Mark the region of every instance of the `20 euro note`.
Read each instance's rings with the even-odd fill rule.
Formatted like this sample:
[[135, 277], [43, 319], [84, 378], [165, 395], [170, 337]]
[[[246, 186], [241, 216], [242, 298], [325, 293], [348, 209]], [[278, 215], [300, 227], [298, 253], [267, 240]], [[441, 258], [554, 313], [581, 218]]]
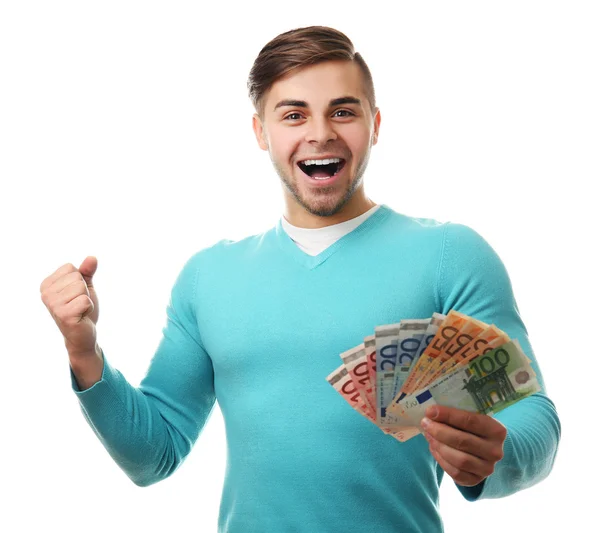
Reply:
[[395, 374], [395, 369], [397, 358], [398, 339], [400, 327], [400, 323], [376, 326], [375, 330], [376, 350], [376, 409], [377, 424], [381, 426], [385, 422], [386, 416], [386, 408], [393, 398], [393, 393]]
[[541, 390], [534, 371], [517, 340], [513, 340], [477, 357], [456, 371], [442, 377], [423, 389], [394, 402], [387, 410], [403, 417], [412, 424], [418, 426], [429, 406], [437, 404], [490, 415], [496, 413]]

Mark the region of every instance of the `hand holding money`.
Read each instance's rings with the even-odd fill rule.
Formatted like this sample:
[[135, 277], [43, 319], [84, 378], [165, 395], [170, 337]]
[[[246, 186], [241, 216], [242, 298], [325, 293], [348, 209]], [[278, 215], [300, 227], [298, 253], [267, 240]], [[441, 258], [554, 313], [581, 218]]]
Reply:
[[[434, 449], [444, 464], [461, 483], [478, 483], [495, 464], [506, 435], [502, 425], [489, 417], [540, 390], [535, 372], [516, 339], [510, 340], [509, 336], [497, 327], [452, 310], [446, 315], [435, 313], [429, 319], [406, 319], [394, 324], [376, 326], [374, 335], [367, 336], [362, 343], [340, 354], [343, 364], [325, 378], [356, 411], [378, 426], [382, 431], [402, 442], [424, 432], [422, 422], [430, 406], [439, 406], [440, 417], [425, 434], [433, 439]], [[483, 457], [475, 451], [485, 439]], [[461, 422], [457, 427], [451, 423], [456, 419]]]
[[423, 433], [429, 444], [429, 448], [433, 456], [446, 473], [459, 485], [468, 486], [475, 486], [493, 473], [496, 463], [503, 458], [503, 448], [507, 433], [506, 428], [498, 421], [486, 415], [438, 405], [427, 408], [421, 423]]

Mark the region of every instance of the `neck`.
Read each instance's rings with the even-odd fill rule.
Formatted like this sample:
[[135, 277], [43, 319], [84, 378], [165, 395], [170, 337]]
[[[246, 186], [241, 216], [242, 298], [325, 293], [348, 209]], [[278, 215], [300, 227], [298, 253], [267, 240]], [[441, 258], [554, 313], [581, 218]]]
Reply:
[[330, 216], [321, 216], [315, 215], [309, 212], [292, 198], [286, 198], [286, 203], [284, 211], [284, 216], [287, 221], [294, 226], [302, 228], [315, 229], [326, 227], [348, 221], [361, 215], [378, 204], [357, 191], [350, 201], [345, 204], [342, 209]]

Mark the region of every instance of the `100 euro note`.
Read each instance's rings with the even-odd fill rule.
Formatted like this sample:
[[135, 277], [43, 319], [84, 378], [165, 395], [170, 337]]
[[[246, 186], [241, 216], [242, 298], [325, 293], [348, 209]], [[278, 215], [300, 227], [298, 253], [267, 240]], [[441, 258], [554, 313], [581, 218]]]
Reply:
[[494, 414], [541, 390], [534, 371], [517, 340], [513, 340], [507, 343], [475, 358], [467, 364], [437, 380], [425, 388], [396, 401], [388, 407], [388, 411], [396, 413], [405, 418], [407, 422], [417, 426], [425, 415], [426, 409], [432, 405], [442, 405], [485, 414]]

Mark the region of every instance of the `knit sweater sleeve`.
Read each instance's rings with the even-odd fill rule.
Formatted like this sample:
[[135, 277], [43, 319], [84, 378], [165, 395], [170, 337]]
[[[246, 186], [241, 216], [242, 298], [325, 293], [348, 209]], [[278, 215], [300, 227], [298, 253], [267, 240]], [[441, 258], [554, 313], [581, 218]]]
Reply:
[[542, 391], [531, 396], [496, 414], [495, 418], [505, 426], [508, 434], [504, 446], [504, 458], [496, 464], [494, 473], [477, 486], [471, 487], [456, 485], [465, 498], [470, 501], [486, 498], [497, 498], [507, 496], [542, 481], [551, 471], [557, 451], [561, 433], [561, 425], [553, 402], [548, 397], [539, 364], [533, 352], [526, 328], [520, 316], [507, 270], [496, 252], [478, 233], [464, 225], [448, 223], [444, 225], [444, 235], [440, 258], [438, 295], [440, 299], [439, 304], [445, 314], [453, 309], [500, 328], [512, 339], [516, 338], [531, 361]]
[[111, 365], [104, 354], [104, 366], [101, 380], [88, 389], [80, 391], [71, 368], [71, 384], [86, 420], [112, 458], [131, 480], [138, 486], [149, 486], [172, 475], [186, 458], [212, 412], [215, 401], [212, 363], [203, 345], [195, 316], [196, 286], [198, 271], [197, 254], [187, 261], [172, 287], [163, 334], [145, 376], [137, 388], [131, 385], [118, 370]]

